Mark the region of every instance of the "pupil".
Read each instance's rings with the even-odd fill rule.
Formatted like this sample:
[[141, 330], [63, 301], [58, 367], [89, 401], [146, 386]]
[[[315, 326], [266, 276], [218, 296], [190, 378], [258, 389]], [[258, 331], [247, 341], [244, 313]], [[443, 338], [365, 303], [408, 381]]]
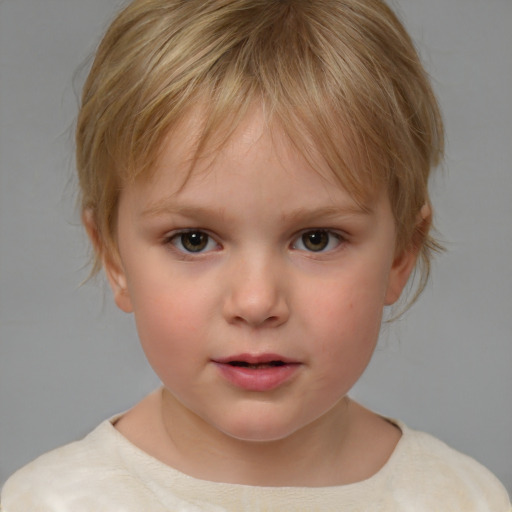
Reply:
[[328, 236], [327, 232], [323, 231], [311, 231], [313, 232], [305, 233], [302, 238], [304, 245], [310, 250], [315, 251], [319, 251], [324, 250], [328, 243]]
[[208, 238], [204, 233], [198, 232], [192, 232], [186, 233], [181, 235], [181, 241], [183, 245], [188, 251], [193, 252], [198, 252], [202, 250], [206, 247]]

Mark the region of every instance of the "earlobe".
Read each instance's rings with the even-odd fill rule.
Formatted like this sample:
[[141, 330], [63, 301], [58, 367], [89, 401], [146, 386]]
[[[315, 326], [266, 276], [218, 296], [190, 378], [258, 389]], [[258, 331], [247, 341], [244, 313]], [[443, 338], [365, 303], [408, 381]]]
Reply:
[[420, 211], [412, 239], [410, 241], [409, 246], [396, 255], [390, 273], [385, 300], [385, 305], [392, 305], [399, 299], [404, 289], [415, 266], [419, 252], [428, 233], [432, 222], [432, 212], [429, 204], [424, 204]]
[[126, 277], [121, 262], [107, 251], [103, 242], [100, 237], [92, 211], [89, 209], [85, 209], [82, 215], [82, 221], [96, 253], [101, 262], [113, 294], [116, 305], [123, 311], [130, 314], [133, 310], [128, 290]]
[[385, 305], [392, 305], [399, 299], [409, 279], [410, 275], [414, 268], [417, 258], [418, 250], [413, 247], [408, 250], [403, 250], [395, 259], [391, 268], [385, 300]]
[[103, 257], [103, 266], [113, 294], [116, 305], [123, 311], [127, 313], [133, 312], [133, 309], [128, 289], [126, 277], [121, 264], [117, 262], [113, 262], [111, 257]]

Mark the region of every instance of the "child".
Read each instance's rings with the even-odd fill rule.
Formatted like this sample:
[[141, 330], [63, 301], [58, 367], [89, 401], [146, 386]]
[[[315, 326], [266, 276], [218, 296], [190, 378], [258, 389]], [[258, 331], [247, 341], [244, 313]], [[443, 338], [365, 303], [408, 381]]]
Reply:
[[77, 156], [84, 224], [95, 248], [94, 272], [103, 265], [119, 309], [134, 314], [142, 347], [164, 386], [125, 413], [105, 422], [84, 439], [43, 456], [15, 474], [3, 488], [3, 511], [108, 511], [373, 510], [510, 511], [510, 502], [503, 487], [486, 469], [433, 438], [368, 411], [347, 396], [366, 367], [377, 342], [384, 306], [395, 305], [417, 263], [427, 279], [431, 254], [438, 246], [430, 234], [432, 212], [427, 187], [429, 173], [442, 156], [443, 136], [438, 106], [408, 35], [387, 6], [376, 0], [136, 0], [120, 13], [105, 36], [84, 89], [77, 130]]

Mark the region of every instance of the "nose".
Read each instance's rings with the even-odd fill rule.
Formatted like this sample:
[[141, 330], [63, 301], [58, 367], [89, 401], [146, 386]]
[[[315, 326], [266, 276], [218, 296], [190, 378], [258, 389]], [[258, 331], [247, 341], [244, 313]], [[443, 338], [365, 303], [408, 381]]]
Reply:
[[253, 327], [276, 327], [283, 324], [288, 320], [290, 312], [286, 294], [285, 277], [283, 273], [271, 258], [267, 258], [265, 262], [262, 258], [242, 258], [239, 262], [231, 268], [228, 278], [229, 286], [224, 303], [224, 315], [227, 321], [232, 324], [243, 324]]

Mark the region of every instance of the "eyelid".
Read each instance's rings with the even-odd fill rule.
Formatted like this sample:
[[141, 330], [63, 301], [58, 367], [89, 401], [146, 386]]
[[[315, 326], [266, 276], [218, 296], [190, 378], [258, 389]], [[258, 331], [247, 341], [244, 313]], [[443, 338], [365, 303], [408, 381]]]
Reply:
[[[174, 230], [166, 234], [163, 239], [163, 244], [172, 246], [172, 249], [179, 253], [180, 255], [188, 257], [196, 257], [210, 253], [221, 247], [221, 246], [214, 236], [210, 234], [207, 230], [199, 228], [184, 228]], [[180, 241], [180, 237], [188, 233], [200, 233], [206, 235], [208, 238], [207, 247], [213, 242], [216, 246], [197, 251], [190, 251], [185, 248], [181, 248], [178, 246], [183, 244]]]
[[[340, 248], [347, 241], [348, 235], [340, 231], [335, 229], [325, 228], [313, 228], [303, 229], [293, 237], [291, 245], [291, 249], [302, 251], [311, 254], [321, 254], [330, 253]], [[333, 247], [316, 251], [306, 248], [307, 247], [302, 248], [296, 247], [299, 243], [303, 244], [302, 239], [303, 236], [308, 233], [314, 233], [319, 232], [327, 233], [328, 235], [336, 240], [336, 245]], [[327, 242], [331, 244], [331, 241]]]
[[[166, 233], [162, 240], [162, 243], [171, 247], [176, 252], [184, 257], [190, 257], [195, 258], [204, 256], [223, 247], [217, 240], [217, 236], [213, 235], [206, 229], [191, 227], [193, 228], [186, 228], [176, 229]], [[317, 229], [313, 227], [301, 230], [293, 236], [290, 245], [290, 249], [312, 254], [322, 254], [334, 252], [347, 242], [348, 235], [340, 230], [322, 227]], [[305, 234], [319, 232], [325, 233], [329, 236], [328, 247], [318, 250], [309, 249], [306, 247], [297, 247], [301, 244], [304, 245], [301, 239]], [[208, 238], [207, 246], [203, 249], [196, 251], [187, 250], [180, 241], [180, 237], [188, 233], [200, 233], [206, 235]]]

